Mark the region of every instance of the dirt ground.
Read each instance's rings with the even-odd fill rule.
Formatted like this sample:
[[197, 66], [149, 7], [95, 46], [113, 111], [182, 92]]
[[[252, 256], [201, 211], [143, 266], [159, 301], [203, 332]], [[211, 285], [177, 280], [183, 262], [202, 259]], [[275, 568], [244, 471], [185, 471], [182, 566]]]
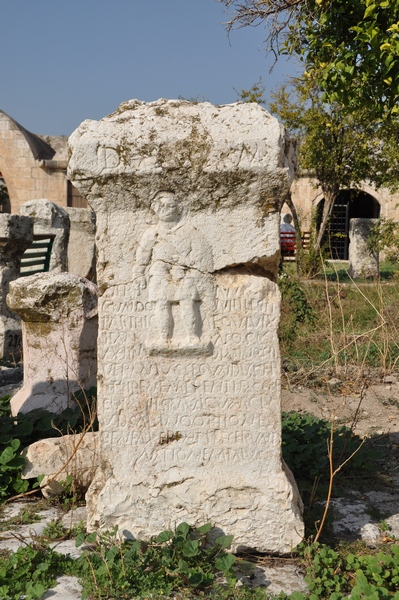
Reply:
[[322, 389], [308, 386], [304, 383], [290, 385], [286, 377], [283, 379], [282, 402], [282, 411], [287, 412], [292, 410], [310, 413], [319, 418], [336, 421], [340, 424], [351, 426], [355, 418], [355, 425], [354, 430], [358, 435], [389, 434], [397, 433], [399, 438], [399, 377], [392, 375], [388, 375], [381, 379], [377, 378], [371, 382], [366, 382], [362, 391], [363, 382], [359, 381], [356, 386], [344, 385], [335, 377], [327, 379]]
[[317, 385], [310, 386], [306, 379], [299, 383], [297, 375], [293, 385], [288, 374], [283, 377], [282, 410], [287, 412], [292, 410], [309, 413], [317, 417], [351, 427], [358, 436], [365, 436], [382, 451], [382, 458], [376, 462], [376, 469], [366, 477], [360, 489], [348, 487], [342, 496], [342, 492], [332, 500], [333, 521], [332, 528], [335, 541], [351, 541], [362, 540], [371, 546], [386, 542], [390, 543], [399, 541], [399, 376], [390, 374], [381, 377], [374, 373], [354, 381], [350, 379], [345, 382], [329, 375], [318, 378]]

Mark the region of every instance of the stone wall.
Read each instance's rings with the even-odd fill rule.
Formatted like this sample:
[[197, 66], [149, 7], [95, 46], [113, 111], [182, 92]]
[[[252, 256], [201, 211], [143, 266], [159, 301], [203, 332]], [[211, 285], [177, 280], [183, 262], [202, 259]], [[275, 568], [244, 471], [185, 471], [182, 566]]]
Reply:
[[10, 198], [11, 212], [18, 213], [22, 204], [30, 200], [41, 198], [45, 198], [62, 206], [67, 204], [66, 156], [62, 155], [59, 160], [54, 149], [40, 138], [25, 129], [5, 113], [0, 110], [0, 170], [5, 180]]
[[[323, 193], [320, 187], [318, 187], [315, 179], [305, 174], [294, 180], [291, 190], [294, 204], [298, 211], [302, 221], [304, 231], [309, 230], [312, 211], [323, 198]], [[360, 185], [359, 190], [371, 195], [380, 204], [381, 210], [380, 216], [386, 218], [393, 219], [399, 222], [399, 192], [393, 194], [386, 189], [381, 188], [377, 189], [371, 186], [365, 181]], [[289, 209], [285, 206], [283, 212], [289, 212]]]

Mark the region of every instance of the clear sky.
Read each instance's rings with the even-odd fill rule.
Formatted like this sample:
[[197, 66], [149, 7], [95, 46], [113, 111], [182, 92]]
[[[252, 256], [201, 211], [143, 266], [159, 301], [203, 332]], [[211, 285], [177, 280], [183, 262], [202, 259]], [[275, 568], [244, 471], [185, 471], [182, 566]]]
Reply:
[[68, 135], [86, 118], [99, 119], [115, 110], [121, 102], [134, 98], [150, 102], [159, 98], [196, 98], [218, 104], [237, 101], [236, 90], [248, 89], [262, 77], [266, 96], [282, 82], [287, 75], [295, 73], [295, 66], [280, 58], [271, 75], [268, 70], [273, 61], [262, 44], [264, 33], [263, 27], [239, 29], [228, 37], [222, 22], [228, 20], [222, 5], [213, 0], [0, 0], [1, 29], [0, 34], [1, 73], [0, 80], [0, 108], [31, 132], [52, 135]]

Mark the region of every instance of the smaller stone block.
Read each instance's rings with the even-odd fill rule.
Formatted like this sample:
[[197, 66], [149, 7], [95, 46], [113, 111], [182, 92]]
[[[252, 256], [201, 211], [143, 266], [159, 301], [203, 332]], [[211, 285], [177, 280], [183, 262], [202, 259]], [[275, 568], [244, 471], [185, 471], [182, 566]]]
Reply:
[[376, 225], [377, 219], [354, 218], [350, 220], [349, 235], [349, 273], [352, 278], [378, 278], [379, 274], [379, 258], [378, 253], [372, 252], [368, 247], [368, 239], [374, 226]]
[[70, 231], [68, 247], [68, 271], [86, 278], [95, 282], [96, 268], [95, 261], [96, 247], [95, 243], [96, 225], [95, 213], [91, 210], [86, 208], [81, 208], [69, 207], [65, 209], [69, 216], [70, 222]]
[[37, 408], [44, 408], [55, 413], [59, 412], [70, 406], [70, 397], [73, 391], [90, 387], [96, 384], [97, 363], [96, 356], [97, 324], [97, 287], [91, 282], [74, 274], [50, 272], [21, 278], [10, 285], [10, 292], [7, 298], [8, 306], [22, 318], [22, 325], [24, 361], [24, 386], [13, 398], [11, 404], [13, 414], [20, 412], [28, 412]]
[[[33, 236], [33, 223], [31, 219], [25, 216], [22, 217], [17, 215], [5, 214], [0, 214], [0, 244], [1, 260], [5, 260], [3, 254], [5, 253], [21, 255], [30, 244], [31, 244]], [[21, 252], [21, 247], [23, 248]]]
[[41, 489], [44, 496], [49, 497], [59, 494], [64, 490], [62, 483], [68, 475], [72, 476], [74, 486], [83, 492], [87, 491], [99, 462], [98, 447], [98, 434], [91, 432], [83, 434], [68, 435], [61, 437], [41, 440], [27, 447], [24, 452], [25, 463], [22, 474], [23, 479], [35, 478], [41, 475], [45, 476], [41, 482]]
[[46, 235], [53, 236], [54, 238], [50, 262], [50, 271], [67, 271], [67, 252], [70, 229], [70, 223], [68, 214], [64, 209], [52, 202], [46, 199], [40, 199], [27, 202], [20, 207], [20, 214], [31, 217], [34, 223], [34, 235]]
[[19, 277], [21, 257], [25, 250], [31, 244], [33, 237], [33, 220], [25, 216], [6, 214], [0, 214], [0, 358], [19, 360], [21, 348], [21, 328], [20, 319], [11, 311], [6, 302], [6, 297], [8, 293], [10, 283]]

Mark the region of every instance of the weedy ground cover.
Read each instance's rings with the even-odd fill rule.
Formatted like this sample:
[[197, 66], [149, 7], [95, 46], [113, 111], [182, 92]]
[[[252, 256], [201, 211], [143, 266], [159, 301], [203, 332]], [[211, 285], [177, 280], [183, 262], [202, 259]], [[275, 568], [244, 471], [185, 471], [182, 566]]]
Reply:
[[117, 529], [100, 535], [79, 533], [76, 538], [76, 545], [89, 544], [77, 560], [58, 553], [49, 546], [44, 535], [3, 559], [0, 568], [0, 600], [13, 600], [41, 598], [45, 590], [54, 585], [57, 574], [78, 576], [83, 588], [82, 598], [117, 600], [137, 598], [214, 598], [255, 599], [268, 598], [263, 590], [235, 589], [234, 568], [250, 571], [254, 566], [226, 552], [232, 541], [232, 536], [215, 534], [214, 528], [209, 524], [194, 528], [183, 522], [174, 531], [166, 530], [147, 542], [136, 540], [120, 540]]
[[[13, 600], [41, 598], [45, 590], [54, 585], [56, 575], [77, 575], [84, 586], [83, 598], [96, 600], [173, 597], [177, 600], [200, 598], [234, 600], [271, 600], [266, 589], [250, 589], [236, 586], [238, 566], [250, 573], [251, 566], [228, 553], [231, 536], [208, 537], [212, 530], [211, 523], [197, 529], [183, 523], [174, 531], [165, 531], [149, 541], [121, 541], [116, 530], [97, 536], [85, 534], [81, 526], [73, 531], [65, 531], [57, 521], [49, 525], [41, 537], [12, 554], [2, 553], [0, 561], [0, 600]], [[343, 599], [399, 599], [399, 546], [394, 540], [373, 550], [360, 543], [350, 546], [334, 541], [327, 523], [323, 530], [323, 543], [310, 543], [315, 535], [315, 522], [322, 516], [317, 513], [317, 501], [324, 501], [329, 490], [331, 461], [336, 467], [348, 461], [334, 479], [335, 493], [344, 491], [353, 474], [376, 478], [378, 474], [377, 456], [371, 439], [356, 453], [362, 441], [352, 430], [307, 414], [292, 412], [283, 414], [282, 426], [283, 456], [294, 474], [306, 506], [307, 540], [295, 552], [305, 571], [310, 593], [279, 594], [278, 598], [294, 600]], [[362, 374], [370, 368], [382, 372], [399, 370], [399, 285], [390, 272], [382, 282], [352, 282], [339, 266], [325, 272], [323, 279], [308, 282], [300, 281], [287, 268], [280, 278], [283, 300], [280, 334], [282, 353], [289, 376], [293, 381], [296, 373], [309, 374], [308, 381], [315, 371], [331, 370], [346, 369]], [[81, 410], [63, 415], [61, 421], [54, 422], [54, 415], [30, 414], [28, 419], [10, 417], [8, 401], [4, 398], [0, 403], [0, 501], [26, 488], [28, 484], [20, 479], [22, 447], [38, 439], [84, 429], [91, 418], [88, 414], [79, 425]], [[75, 537], [78, 545], [89, 545], [77, 561], [57, 553], [49, 544], [68, 535]], [[33, 513], [20, 516], [21, 523], [36, 518]]]
[[279, 334], [282, 354], [287, 371], [293, 375], [299, 370], [313, 372], [318, 369], [340, 369], [340, 375], [345, 367], [355, 367], [359, 370], [373, 368], [378, 369], [381, 373], [399, 370], [399, 282], [397, 278], [374, 281], [351, 281], [347, 273], [329, 268], [322, 280], [299, 280], [293, 272], [293, 268], [290, 264], [280, 273], [279, 282], [283, 297], [282, 310]]
[[[315, 503], [325, 501], [330, 481], [330, 470], [329, 451], [331, 447], [331, 461], [333, 466], [343, 465], [335, 481], [335, 493], [341, 495], [344, 488], [350, 484], [352, 490], [362, 485], [362, 481], [368, 480], [372, 473], [375, 483], [378, 479], [378, 461], [383, 457], [383, 450], [374, 446], [372, 437], [364, 443], [362, 438], [354, 433], [350, 427], [333, 425], [325, 419], [319, 419], [310, 414], [292, 411], [282, 414], [282, 450], [284, 459], [293, 473], [300, 493], [305, 505], [305, 522], [308, 528], [307, 535], [315, 535], [315, 522], [316, 518], [313, 510]], [[362, 479], [359, 478], [359, 471], [362, 475]], [[332, 435], [332, 445], [329, 443]], [[356, 475], [356, 479], [351, 478]]]

